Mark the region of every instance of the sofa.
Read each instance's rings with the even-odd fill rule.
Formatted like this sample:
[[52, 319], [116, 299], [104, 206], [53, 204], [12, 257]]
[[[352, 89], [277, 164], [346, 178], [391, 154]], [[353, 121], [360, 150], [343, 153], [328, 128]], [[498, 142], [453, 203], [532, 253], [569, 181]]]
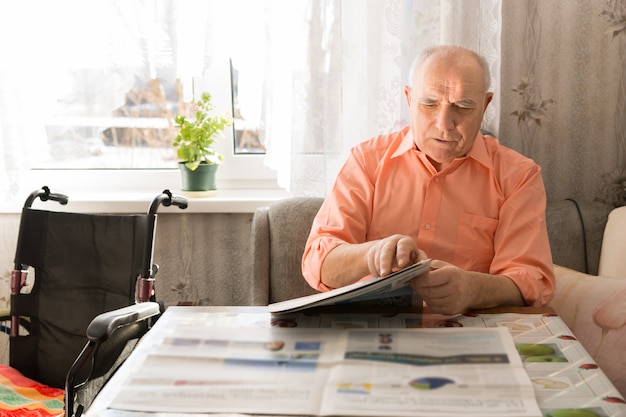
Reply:
[[[623, 257], [626, 253], [626, 232], [626, 207], [622, 208], [623, 224], [607, 223], [610, 214], [615, 214], [612, 206], [594, 201], [563, 200], [547, 203], [546, 220], [555, 269], [557, 288], [555, 296], [549, 305], [564, 321], [622, 394], [626, 397], [626, 356], [621, 352], [626, 343], [626, 271], [620, 276], [598, 276], [601, 257], [603, 271], [609, 271], [611, 265], [624, 261]], [[253, 217], [250, 244], [253, 280], [256, 289], [262, 289], [263, 294], [256, 298], [265, 304], [310, 294], [314, 292], [306, 283], [300, 271], [300, 263], [306, 239], [313, 219], [324, 199], [316, 197], [294, 197], [257, 209]]]

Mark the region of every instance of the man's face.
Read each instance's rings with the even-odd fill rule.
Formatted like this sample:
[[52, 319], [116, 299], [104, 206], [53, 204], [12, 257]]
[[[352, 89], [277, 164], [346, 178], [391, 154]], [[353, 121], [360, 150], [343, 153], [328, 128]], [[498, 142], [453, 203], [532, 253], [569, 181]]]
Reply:
[[430, 57], [417, 69], [413, 79], [413, 85], [404, 88], [409, 107], [412, 133], [417, 147], [426, 154], [437, 169], [441, 170], [456, 158], [466, 155], [470, 150], [479, 131], [484, 112], [492, 97], [492, 93], [486, 93], [481, 66], [470, 56], [441, 57], [436, 55]]

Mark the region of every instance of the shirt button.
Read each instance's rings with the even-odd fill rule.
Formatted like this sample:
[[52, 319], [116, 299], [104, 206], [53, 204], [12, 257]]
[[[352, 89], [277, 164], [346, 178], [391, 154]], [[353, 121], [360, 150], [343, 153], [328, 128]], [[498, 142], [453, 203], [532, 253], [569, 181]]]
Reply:
[[426, 230], [430, 230], [431, 229], [431, 225], [429, 224], [425, 224], [425, 226], [424, 226]]
[[439, 177], [435, 177], [434, 179], [435, 183], [439, 183], [440, 182], [440, 178]]

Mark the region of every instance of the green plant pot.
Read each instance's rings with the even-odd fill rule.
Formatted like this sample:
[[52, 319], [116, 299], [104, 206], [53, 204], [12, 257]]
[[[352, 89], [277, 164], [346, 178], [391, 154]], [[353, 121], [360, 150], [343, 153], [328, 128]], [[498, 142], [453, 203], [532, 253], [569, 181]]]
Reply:
[[182, 187], [182, 191], [203, 191], [216, 190], [216, 175], [219, 165], [213, 164], [200, 164], [197, 169], [193, 171], [186, 167], [184, 162], [179, 162], [178, 166], [181, 173]]

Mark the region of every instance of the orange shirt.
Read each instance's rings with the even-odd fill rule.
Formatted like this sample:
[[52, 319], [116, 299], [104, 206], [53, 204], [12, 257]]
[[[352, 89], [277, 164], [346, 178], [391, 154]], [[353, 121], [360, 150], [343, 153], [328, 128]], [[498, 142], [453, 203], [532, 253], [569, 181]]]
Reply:
[[401, 131], [376, 137], [354, 147], [313, 223], [302, 260], [303, 275], [312, 287], [322, 291], [330, 290], [320, 280], [322, 263], [329, 252], [342, 243], [359, 243], [384, 238], [396, 233], [412, 236], [430, 258], [446, 261], [467, 270], [507, 276], [516, 283], [528, 305], [545, 305], [551, 300], [555, 286], [553, 265], [545, 221], [546, 196], [540, 168], [535, 162], [512, 150], [500, 145], [496, 138], [479, 134], [469, 154], [456, 160], [438, 173], [423, 152], [418, 151], [408, 127]]

